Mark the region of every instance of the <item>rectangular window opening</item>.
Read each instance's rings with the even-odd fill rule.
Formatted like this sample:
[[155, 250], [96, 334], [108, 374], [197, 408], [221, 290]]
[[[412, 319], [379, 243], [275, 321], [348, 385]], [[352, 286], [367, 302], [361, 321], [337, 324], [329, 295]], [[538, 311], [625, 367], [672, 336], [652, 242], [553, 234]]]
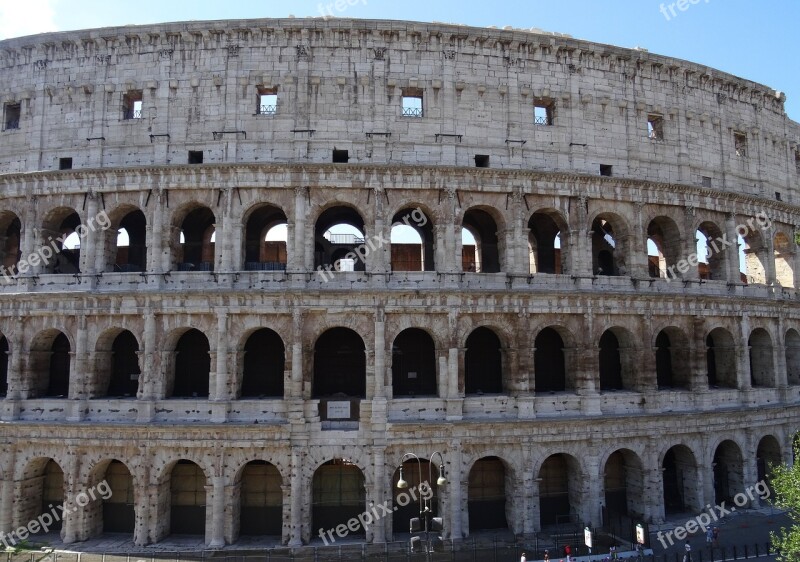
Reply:
[[70, 157], [62, 157], [64, 158], [59, 158], [59, 170], [68, 170], [72, 169], [73, 165], [73, 159]]
[[476, 154], [474, 158], [475, 160], [475, 166], [479, 168], [489, 168], [490, 156], [488, 155], [484, 155]]
[[347, 163], [349, 160], [349, 154], [348, 150], [341, 150], [333, 149], [332, 156], [332, 163]]
[[704, 187], [711, 188], [712, 186], [712, 178], [707, 176], [702, 176], [701, 179], [701, 185]]
[[140, 90], [134, 90], [123, 94], [122, 108], [123, 112], [123, 120], [142, 119], [142, 110], [143, 92]]
[[554, 113], [555, 105], [552, 99], [538, 99], [534, 101], [534, 124], [537, 125], [550, 126], [554, 124]]
[[795, 160], [796, 170], [797, 174], [800, 174], [800, 150], [799, 150], [795, 152]]
[[277, 87], [258, 87], [257, 114], [262, 115], [275, 115], [277, 112]]
[[648, 131], [648, 137], [653, 140], [664, 140], [664, 120], [663, 116], [656, 114], [650, 114], [647, 121]]
[[14, 130], [20, 128], [21, 106], [19, 103], [9, 103], [4, 105], [4, 130]]
[[204, 156], [203, 151], [188, 151], [188, 164], [203, 164], [203, 157]]
[[748, 156], [747, 145], [747, 135], [742, 132], [734, 132], [734, 145], [736, 156], [743, 158], [745, 158]]
[[781, 193], [776, 191], [775, 193], [775, 197], [777, 201], [782, 201], [781, 197]]
[[423, 90], [419, 88], [404, 88], [402, 91], [402, 117], [410, 117], [419, 118], [423, 117]]
[[601, 164], [600, 167], [600, 175], [603, 176], [610, 177], [612, 176], [613, 166], [611, 165], [605, 165]]

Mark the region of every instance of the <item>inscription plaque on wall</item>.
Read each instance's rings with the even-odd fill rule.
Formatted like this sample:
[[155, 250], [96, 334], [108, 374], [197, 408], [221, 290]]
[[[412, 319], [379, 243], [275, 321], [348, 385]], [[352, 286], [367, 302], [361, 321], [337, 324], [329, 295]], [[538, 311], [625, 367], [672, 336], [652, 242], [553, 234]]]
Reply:
[[327, 417], [329, 420], [338, 419], [349, 419], [351, 416], [351, 403], [348, 401], [329, 401], [327, 404]]

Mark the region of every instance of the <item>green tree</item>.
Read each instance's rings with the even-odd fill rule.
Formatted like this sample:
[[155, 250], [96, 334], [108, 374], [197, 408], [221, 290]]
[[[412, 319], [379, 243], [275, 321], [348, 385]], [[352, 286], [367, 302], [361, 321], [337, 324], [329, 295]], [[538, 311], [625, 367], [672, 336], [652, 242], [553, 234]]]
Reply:
[[[783, 528], [778, 532], [771, 532], [771, 540], [781, 555], [776, 559], [780, 562], [794, 562], [800, 559], [800, 463], [796, 462], [792, 467], [778, 465], [772, 467], [770, 482], [774, 490], [774, 502], [777, 507], [787, 510], [787, 514], [793, 522], [790, 528]], [[800, 444], [795, 444], [795, 459], [800, 458]]]

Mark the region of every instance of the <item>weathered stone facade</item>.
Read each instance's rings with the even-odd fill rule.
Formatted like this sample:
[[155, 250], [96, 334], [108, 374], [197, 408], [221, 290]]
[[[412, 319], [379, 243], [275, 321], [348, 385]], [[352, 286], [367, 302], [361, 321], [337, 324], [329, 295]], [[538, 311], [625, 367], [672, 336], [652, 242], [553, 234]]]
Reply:
[[[557, 515], [596, 526], [614, 498], [645, 520], [660, 521], [675, 500], [689, 511], [733, 495], [759, 480], [764, 461], [791, 461], [791, 445], [800, 415], [800, 320], [797, 240], [800, 125], [787, 119], [780, 93], [699, 65], [637, 51], [535, 33], [400, 22], [292, 19], [186, 23], [50, 34], [0, 41], [0, 90], [4, 129], [0, 135], [0, 230], [5, 282], [0, 283], [1, 329], [8, 357], [0, 434], [0, 531], [7, 532], [37, 517], [60, 470], [67, 499], [105, 479], [113, 459], [129, 470], [133, 539], [145, 546], [177, 530], [175, 468], [180, 460], [196, 462], [204, 478], [185, 505], [201, 508], [208, 545], [234, 544], [241, 532], [248, 462], [267, 461], [280, 473], [277, 506], [283, 543], [300, 546], [318, 536], [314, 476], [325, 462], [345, 458], [363, 477], [362, 509], [391, 499], [402, 454], [443, 452], [448, 483], [437, 495], [447, 537], [467, 537], [481, 508], [500, 509], [511, 532], [532, 534]], [[359, 228], [370, 250], [362, 270], [323, 273], [334, 245], [322, 233], [338, 221]], [[391, 259], [391, 226], [415, 211], [425, 216], [421, 271], [401, 271]], [[83, 541], [108, 529], [102, 501], [68, 512], [61, 533], [65, 542]], [[328, 365], [322, 337], [331, 333], [361, 340], [341, 372]], [[286, 224], [285, 258], [264, 259], [264, 231], [276, 224]], [[259, 368], [276, 370], [278, 394], [246, 390]], [[482, 459], [499, 458], [500, 488], [471, 477]], [[721, 243], [704, 264], [688, 264], [698, 233]], [[388, 541], [396, 527], [391, 514], [365, 532], [368, 541]], [[462, 226], [475, 235], [477, 272], [465, 270]], [[79, 252], [51, 240], [78, 230], [86, 225]], [[328, 400], [350, 404], [352, 416], [327, 420]], [[265, 356], [247, 342], [258, 334], [278, 339]], [[748, 282], [739, 273], [737, 234], [744, 234]], [[110, 390], [121, 372], [134, 382], [128, 397]], [[397, 343], [408, 329], [426, 346], [430, 352]], [[61, 258], [30, 260], [53, 243]], [[398, 368], [403, 351], [425, 368]], [[127, 251], [117, 241], [120, 228], [131, 234]], [[404, 111], [405, 98], [417, 99], [420, 111]], [[180, 347], [188, 335], [207, 347]], [[139, 367], [119, 366], [125, 351]], [[268, 363], [248, 367], [248, 354]], [[648, 238], [660, 255], [648, 257]]]

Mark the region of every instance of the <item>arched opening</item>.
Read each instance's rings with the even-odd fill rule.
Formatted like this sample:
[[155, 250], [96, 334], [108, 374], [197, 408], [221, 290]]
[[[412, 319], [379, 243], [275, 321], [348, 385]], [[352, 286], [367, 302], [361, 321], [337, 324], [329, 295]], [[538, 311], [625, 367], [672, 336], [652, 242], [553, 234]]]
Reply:
[[474, 208], [465, 212], [462, 224], [462, 230], [466, 230], [474, 240], [474, 246], [464, 245], [463, 241], [464, 237], [462, 232], [462, 270], [483, 273], [496, 273], [502, 271], [502, 266], [500, 258], [501, 252], [498, 236], [499, 229], [493, 217], [485, 210]]
[[392, 346], [392, 377], [393, 397], [398, 398], [408, 396], [414, 397], [421, 396], [437, 396], [437, 381], [435, 343], [431, 337], [426, 331], [416, 328], [409, 328], [401, 332], [395, 339]]
[[466, 341], [466, 349], [464, 363], [464, 371], [465, 391], [466, 395], [498, 394], [503, 392], [502, 346], [499, 338], [491, 329], [484, 327], [479, 327], [470, 334]]
[[122, 533], [132, 535], [135, 527], [135, 500], [133, 478], [129, 470], [125, 464], [117, 460], [112, 460], [108, 464], [101, 482], [105, 482], [104, 489], [106, 493], [101, 496], [102, 508], [102, 533]]
[[136, 397], [138, 389], [139, 379], [141, 372], [138, 361], [139, 345], [134, 335], [129, 330], [124, 330], [115, 337], [112, 344], [107, 385], [102, 395], [113, 397]]
[[[53, 523], [49, 528], [49, 532], [57, 532], [61, 529], [63, 512], [61, 508], [64, 504], [65, 492], [63, 471], [57, 462], [49, 458], [35, 458], [28, 463], [21, 477], [17, 483], [20, 489], [24, 491], [15, 501], [19, 522], [35, 521], [42, 515], [48, 514]], [[35, 534], [41, 535], [45, 533], [43, 529], [39, 529]]]
[[[392, 483], [394, 512], [392, 525], [394, 533], [408, 533], [410, 529], [410, 520], [419, 516], [420, 511], [419, 502], [419, 496], [430, 497], [431, 517], [439, 516], [439, 498], [437, 482], [439, 471], [435, 464], [431, 465], [429, 459], [421, 459], [419, 464], [414, 458], [403, 462], [403, 477], [408, 484], [408, 489], [398, 489], [397, 485], [400, 475], [399, 468], [394, 472]], [[417, 490], [417, 499], [408, 501], [409, 490]], [[428, 487], [430, 491], [420, 487], [421, 483]], [[425, 494], [420, 494], [421, 490]]]
[[756, 230], [748, 231], [747, 236], [737, 235], [737, 239], [739, 246], [739, 256], [740, 270], [742, 277], [742, 282], [749, 284], [766, 284], [766, 255], [767, 249], [761, 234]]
[[365, 271], [366, 265], [364, 259], [367, 255], [366, 234], [364, 220], [356, 210], [350, 207], [338, 206], [325, 210], [318, 218], [315, 225], [315, 268], [321, 268], [328, 271]]
[[782, 232], [775, 233], [773, 241], [775, 272], [775, 276], [777, 283], [784, 287], [794, 288], [794, 253], [792, 245], [788, 236]]
[[263, 328], [256, 331], [248, 337], [244, 347], [244, 352], [241, 394], [241, 398], [268, 398], [283, 397], [284, 393], [285, 347], [281, 338], [277, 333], [270, 329]]
[[393, 217], [390, 237], [391, 245], [391, 271], [435, 271], [435, 241], [432, 220], [418, 207], [416, 208], [406, 208], [400, 211]]
[[738, 388], [737, 380], [735, 350], [734, 340], [730, 332], [722, 328], [716, 328], [709, 333], [706, 339], [708, 384], [711, 389], [720, 388]]
[[5, 211], [0, 213], [0, 263], [9, 275], [16, 275], [18, 272], [17, 265], [21, 257], [21, 221], [13, 212]]
[[542, 527], [554, 526], [577, 521], [576, 516], [580, 511], [582, 488], [582, 476], [579, 463], [574, 457], [561, 453], [549, 456], [543, 463], [538, 473], [539, 487], [539, 502], [540, 522]]
[[731, 440], [725, 440], [717, 448], [714, 455], [713, 468], [715, 499], [715, 504], [732, 503], [735, 495], [744, 490], [743, 459], [739, 446]]
[[213, 271], [215, 251], [215, 235], [216, 221], [214, 213], [207, 207], [199, 206], [188, 213], [179, 225], [180, 235], [177, 265], [178, 271]]
[[648, 265], [650, 278], [673, 278], [679, 275], [675, 271], [675, 267], [681, 258], [681, 252], [682, 248], [679, 229], [674, 221], [670, 217], [660, 216], [652, 220], [648, 226], [647, 232], [648, 240]]
[[794, 329], [790, 329], [786, 332], [785, 341], [785, 358], [787, 373], [787, 381], [788, 385], [800, 385], [800, 333]]
[[605, 506], [610, 520], [619, 515], [641, 516], [644, 503], [644, 475], [641, 461], [637, 455], [628, 449], [621, 449], [611, 454], [605, 465], [604, 474]]
[[562, 392], [566, 390], [566, 372], [564, 348], [564, 341], [555, 329], [548, 327], [539, 332], [535, 340], [534, 363], [535, 382], [534, 387], [536, 393], [551, 392]]
[[209, 396], [210, 367], [210, 348], [208, 340], [204, 334], [196, 329], [192, 328], [183, 333], [176, 344], [175, 353], [175, 365], [171, 398], [197, 398]]
[[206, 521], [206, 493], [207, 479], [201, 467], [192, 461], [182, 459], [176, 462], [170, 473], [170, 480], [169, 535], [205, 535]]
[[629, 355], [622, 352], [631, 347], [631, 339], [627, 332], [619, 328], [612, 328], [605, 331], [602, 335], [599, 342], [599, 378], [601, 391], [611, 391], [633, 389], [635, 381], [631, 368]]
[[[357, 519], [359, 514], [365, 511], [366, 501], [365, 478], [360, 468], [347, 459], [333, 459], [320, 466], [314, 473], [312, 484], [312, 529], [334, 529], [343, 522], [353, 519]], [[351, 534], [364, 535], [366, 530], [360, 525], [356, 530], [350, 529]]]
[[279, 208], [269, 205], [261, 205], [251, 212], [247, 218], [245, 230], [244, 269], [250, 271], [285, 271], [288, 258], [287, 253], [288, 222], [285, 213]]
[[627, 236], [627, 229], [624, 223], [620, 218], [610, 214], [601, 214], [594, 219], [591, 227], [592, 241], [593, 271], [595, 275], [616, 276], [624, 276], [629, 274], [627, 251], [625, 240]]
[[469, 527], [470, 532], [494, 529], [504, 529], [508, 528], [506, 517], [506, 471], [503, 461], [497, 457], [483, 457], [474, 463], [469, 473], [468, 480], [468, 505]]
[[670, 448], [665, 455], [662, 463], [663, 485], [663, 496], [665, 511], [667, 515], [686, 512], [694, 510], [700, 510], [703, 503], [698, 494], [696, 486], [700, 476], [696, 460], [694, 455], [689, 448], [683, 445], [677, 445]]
[[750, 367], [751, 383], [753, 387], [775, 387], [775, 378], [772, 341], [768, 332], [762, 328], [753, 329], [748, 341], [750, 360]]
[[282, 530], [282, 508], [283, 504], [282, 479], [278, 470], [273, 464], [263, 461], [251, 461], [244, 466], [240, 475], [240, 495], [239, 534], [247, 536], [281, 536]]
[[656, 363], [657, 385], [659, 389], [688, 388], [690, 383], [689, 354], [688, 341], [684, 333], [677, 328], [670, 327], [660, 331], [656, 339]]
[[66, 397], [69, 392], [70, 360], [70, 343], [66, 336], [61, 332], [55, 329], [49, 329], [38, 334], [31, 343], [29, 357], [29, 371], [31, 379], [31, 391], [30, 398], [43, 397]]
[[317, 339], [314, 350], [314, 363], [312, 389], [313, 398], [336, 396], [357, 397], [364, 398], [366, 394], [366, 366], [365, 345], [363, 339], [353, 330], [346, 328], [333, 328], [326, 331]]
[[727, 279], [726, 261], [727, 247], [723, 242], [728, 239], [723, 234], [719, 227], [713, 222], [706, 221], [700, 224], [696, 232], [696, 244], [698, 260], [698, 275], [700, 279], [723, 281]]
[[142, 272], [146, 270], [147, 264], [146, 218], [143, 212], [137, 209], [124, 215], [116, 229], [111, 229], [107, 237], [106, 243], [108, 255], [106, 271], [121, 272]]
[[562, 238], [562, 233], [569, 232], [566, 224], [556, 210], [544, 210], [533, 213], [528, 222], [529, 272], [533, 274], [563, 274], [563, 266], [566, 262], [564, 252], [568, 245]]
[[770, 490], [770, 496], [773, 496], [771, 483], [772, 473], [774, 468], [783, 464], [780, 445], [775, 437], [771, 435], [766, 435], [759, 442], [756, 453], [758, 482], [766, 482]]
[[8, 387], [8, 357], [9, 347], [7, 338], [4, 336], [0, 336], [0, 397], [4, 397], [7, 395]]
[[42, 255], [46, 256], [44, 248], [52, 248], [56, 251], [50, 260], [42, 260], [43, 266], [42, 273], [65, 274], [73, 274], [80, 273], [80, 237], [76, 231], [80, 228], [83, 232], [80, 216], [73, 208], [59, 208], [49, 213], [43, 224], [39, 242], [42, 247]]

